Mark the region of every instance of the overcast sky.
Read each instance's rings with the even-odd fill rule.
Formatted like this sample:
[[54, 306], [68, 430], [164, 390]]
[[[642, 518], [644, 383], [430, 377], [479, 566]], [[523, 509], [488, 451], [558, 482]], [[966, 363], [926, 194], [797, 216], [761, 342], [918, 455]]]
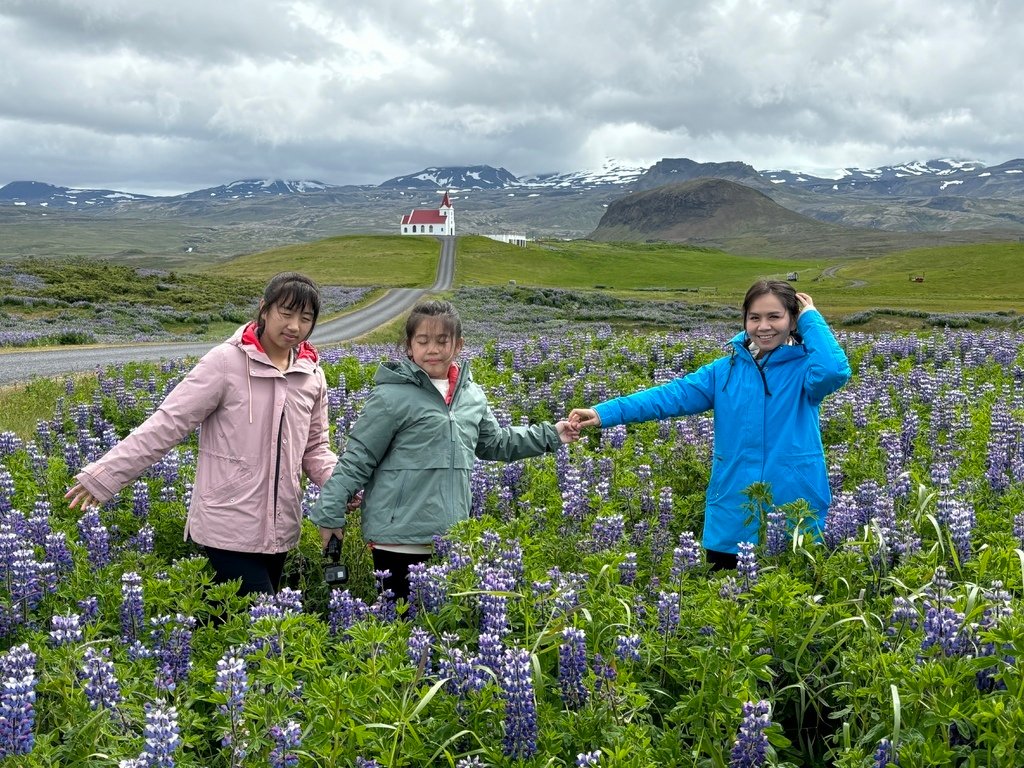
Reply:
[[435, 165], [494, 165], [518, 175], [598, 168], [608, 159], [645, 167], [664, 157], [686, 157], [702, 162], [740, 160], [760, 170], [779, 168], [826, 174], [845, 166], [865, 168], [931, 158], [973, 159], [992, 165], [1024, 155], [1024, 2], [1011, 0], [452, 0], [0, 0], [0, 185], [16, 180], [155, 193], [179, 193], [244, 178], [314, 179], [334, 184], [373, 183]]

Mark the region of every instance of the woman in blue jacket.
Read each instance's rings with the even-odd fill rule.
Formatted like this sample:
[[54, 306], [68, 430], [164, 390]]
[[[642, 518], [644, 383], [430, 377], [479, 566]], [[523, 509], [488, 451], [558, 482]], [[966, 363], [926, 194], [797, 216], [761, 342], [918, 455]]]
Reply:
[[744, 331], [731, 340], [729, 354], [666, 384], [570, 412], [569, 422], [579, 428], [590, 426], [605, 427], [714, 411], [714, 459], [706, 497], [703, 542], [709, 563], [716, 568], [735, 568], [739, 542], [757, 542], [759, 521], [751, 520], [744, 489], [759, 481], [770, 485], [774, 504], [781, 505], [799, 499], [807, 500], [817, 534], [823, 529], [831, 497], [819, 424], [819, 405], [825, 397], [845, 384], [851, 374], [847, 358], [808, 293], [797, 293], [787, 281], [763, 280], [750, 287], [743, 302]]

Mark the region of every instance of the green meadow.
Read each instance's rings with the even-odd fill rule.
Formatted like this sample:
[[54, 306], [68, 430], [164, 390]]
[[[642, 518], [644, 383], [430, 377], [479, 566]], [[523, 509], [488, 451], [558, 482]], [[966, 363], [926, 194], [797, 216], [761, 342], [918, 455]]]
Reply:
[[[872, 309], [917, 310], [932, 312], [1019, 312], [1024, 289], [1024, 243], [1004, 243], [926, 248], [888, 255], [814, 261], [753, 258], [675, 244], [603, 243], [588, 241], [535, 241], [522, 248], [475, 236], [462, 236], [458, 242], [455, 286], [506, 285], [513, 281], [522, 286], [608, 291], [631, 298], [694, 300], [735, 304], [752, 281], [763, 277], [784, 278], [791, 272], [797, 273], [796, 287], [809, 293], [834, 316]], [[283, 269], [306, 271], [324, 284], [424, 287], [432, 284], [440, 247], [434, 239], [393, 236], [343, 236], [239, 257], [216, 267], [217, 274], [263, 278]]]

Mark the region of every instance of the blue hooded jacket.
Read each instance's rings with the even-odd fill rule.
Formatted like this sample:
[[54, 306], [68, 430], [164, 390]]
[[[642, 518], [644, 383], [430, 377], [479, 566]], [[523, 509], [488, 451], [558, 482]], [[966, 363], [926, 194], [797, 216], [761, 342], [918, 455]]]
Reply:
[[805, 498], [812, 512], [818, 532], [822, 531], [831, 497], [819, 422], [819, 405], [826, 396], [843, 386], [851, 375], [848, 360], [819, 311], [810, 308], [799, 315], [796, 328], [802, 342], [779, 347], [757, 362], [745, 346], [747, 335], [741, 332], [730, 341], [731, 353], [671, 382], [596, 405], [602, 428], [714, 410], [714, 460], [706, 496], [703, 546], [709, 550], [736, 554], [740, 542], [757, 542], [759, 521], [745, 522], [750, 515], [744, 490], [757, 481], [770, 484], [774, 504], [779, 505]]

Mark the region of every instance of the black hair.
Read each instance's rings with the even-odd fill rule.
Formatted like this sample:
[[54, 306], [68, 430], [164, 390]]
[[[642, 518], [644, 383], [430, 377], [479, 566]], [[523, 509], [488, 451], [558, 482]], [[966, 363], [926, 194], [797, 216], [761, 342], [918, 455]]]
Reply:
[[745, 325], [750, 306], [757, 298], [770, 294], [776, 296], [792, 319], [795, 320], [799, 314], [800, 309], [795, 289], [789, 282], [780, 280], [760, 280], [752, 285], [748, 290], [744, 299], [742, 307], [743, 320]]
[[462, 338], [462, 323], [461, 318], [457, 310], [451, 302], [444, 300], [430, 300], [417, 304], [411, 311], [406, 322], [404, 344], [407, 352], [411, 346], [412, 340], [423, 320], [430, 318], [436, 318], [441, 321], [443, 327], [454, 342]]
[[265, 324], [264, 315], [275, 305], [282, 309], [292, 311], [310, 311], [313, 316], [313, 321], [309, 334], [305, 337], [308, 339], [316, 325], [321, 305], [320, 288], [311, 278], [296, 272], [283, 272], [273, 276], [263, 291], [262, 302], [255, 319], [257, 327], [257, 336], [261, 335]]

